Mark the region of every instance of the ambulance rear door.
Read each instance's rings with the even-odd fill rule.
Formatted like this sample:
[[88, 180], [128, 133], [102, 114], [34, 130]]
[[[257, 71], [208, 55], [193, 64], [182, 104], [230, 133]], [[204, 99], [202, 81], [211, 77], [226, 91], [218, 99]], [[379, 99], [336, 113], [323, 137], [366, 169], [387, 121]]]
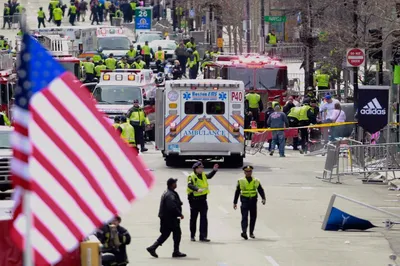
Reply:
[[230, 142], [235, 143], [244, 144], [245, 139], [244, 138], [244, 103], [245, 91], [242, 83], [238, 88], [232, 89], [229, 92], [229, 112], [228, 117], [229, 115], [230, 133]]
[[181, 90], [181, 101], [183, 108], [180, 109], [182, 119], [180, 129], [180, 143], [189, 143], [193, 144], [206, 143], [214, 143], [229, 142], [228, 131], [229, 133], [228, 127], [225, 122], [229, 119], [228, 116], [229, 110], [227, 90], [218, 90], [218, 88], [210, 86], [210, 84], [196, 84], [185, 90]]

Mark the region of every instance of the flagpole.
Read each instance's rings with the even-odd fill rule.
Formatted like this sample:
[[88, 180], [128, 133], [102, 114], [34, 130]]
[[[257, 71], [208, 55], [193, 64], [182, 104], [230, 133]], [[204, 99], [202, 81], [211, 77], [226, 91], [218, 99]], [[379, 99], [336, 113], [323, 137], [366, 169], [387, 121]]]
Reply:
[[[31, 207], [32, 207], [31, 198], [32, 195], [30, 190], [26, 189], [25, 188], [23, 198], [23, 203], [22, 205], [25, 218], [25, 228], [24, 243], [23, 262], [23, 266], [35, 266], [34, 259], [34, 255], [32, 243], [32, 237], [33, 219]], [[25, 34], [29, 34], [28, 29], [26, 13], [24, 11], [21, 15], [20, 20], [21, 31]], [[24, 47], [24, 43], [21, 39], [21, 51], [27, 49]]]

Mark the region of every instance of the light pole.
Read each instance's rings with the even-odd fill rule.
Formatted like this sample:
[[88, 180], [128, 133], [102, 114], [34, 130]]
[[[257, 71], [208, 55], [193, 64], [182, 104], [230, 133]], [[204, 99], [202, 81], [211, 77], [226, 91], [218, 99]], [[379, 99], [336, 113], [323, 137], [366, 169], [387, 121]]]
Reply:
[[246, 35], [247, 49], [247, 53], [249, 53], [251, 52], [250, 33], [250, 0], [246, 0]]
[[264, 54], [265, 52], [265, 24], [264, 19], [265, 9], [265, 5], [264, 0], [261, 0], [260, 15], [260, 21], [261, 25], [260, 30], [261, 30], [260, 35], [260, 54]]

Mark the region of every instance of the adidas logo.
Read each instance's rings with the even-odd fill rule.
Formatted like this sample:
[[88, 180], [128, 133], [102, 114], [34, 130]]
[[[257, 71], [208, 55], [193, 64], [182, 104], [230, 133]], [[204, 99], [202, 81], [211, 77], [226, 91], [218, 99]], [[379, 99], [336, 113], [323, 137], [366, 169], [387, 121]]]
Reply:
[[382, 108], [382, 107], [378, 101], [377, 98], [375, 98], [371, 101], [361, 109], [360, 113], [364, 115], [386, 115], [386, 110]]

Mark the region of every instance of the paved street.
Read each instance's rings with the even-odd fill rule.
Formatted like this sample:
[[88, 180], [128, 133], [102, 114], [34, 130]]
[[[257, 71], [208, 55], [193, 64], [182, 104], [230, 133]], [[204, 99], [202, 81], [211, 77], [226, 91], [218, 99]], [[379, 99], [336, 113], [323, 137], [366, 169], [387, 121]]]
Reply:
[[[123, 217], [123, 224], [131, 233], [133, 240], [128, 249], [131, 265], [143, 265], [147, 263], [154, 265], [204, 265], [230, 266], [241, 265], [273, 265], [319, 266], [324, 265], [386, 265], [391, 261], [387, 258], [392, 252], [388, 243], [383, 234], [385, 229], [377, 228], [368, 232], [326, 232], [321, 230], [321, 224], [331, 195], [335, 192], [381, 207], [392, 207], [385, 210], [394, 211], [393, 206], [400, 209], [395, 192], [387, 191], [387, 186], [371, 185], [363, 185], [354, 178], [346, 178], [344, 184], [338, 185], [325, 183], [315, 178], [322, 169], [324, 157], [304, 157], [290, 150], [286, 158], [282, 158], [259, 155], [250, 157], [245, 160], [255, 167], [255, 176], [259, 178], [267, 193], [267, 206], [259, 205], [258, 219], [255, 232], [257, 239], [244, 241], [240, 236], [240, 210], [234, 211], [232, 207], [233, 195], [236, 181], [242, 174], [241, 170], [223, 169], [210, 181], [209, 210], [209, 237], [213, 242], [205, 244], [197, 242], [193, 243], [189, 241], [189, 210], [185, 191], [186, 177], [191, 168], [170, 169], [166, 167], [160, 154], [156, 151], [151, 150], [143, 157], [157, 178], [154, 189], [144, 200], [135, 204], [131, 212]], [[157, 217], [160, 197], [166, 186], [166, 180], [170, 177], [178, 178], [178, 190], [184, 203], [185, 218], [182, 222], [183, 236], [181, 246], [182, 252], [188, 253], [188, 258], [177, 260], [171, 258], [172, 248], [172, 239], [168, 240], [163, 246], [158, 249], [159, 259], [152, 259], [144, 249], [158, 237], [159, 221]], [[378, 227], [388, 217], [359, 206], [338, 200], [336, 206], [349, 213], [370, 220]], [[398, 236], [398, 231], [391, 230], [392, 237]]]

